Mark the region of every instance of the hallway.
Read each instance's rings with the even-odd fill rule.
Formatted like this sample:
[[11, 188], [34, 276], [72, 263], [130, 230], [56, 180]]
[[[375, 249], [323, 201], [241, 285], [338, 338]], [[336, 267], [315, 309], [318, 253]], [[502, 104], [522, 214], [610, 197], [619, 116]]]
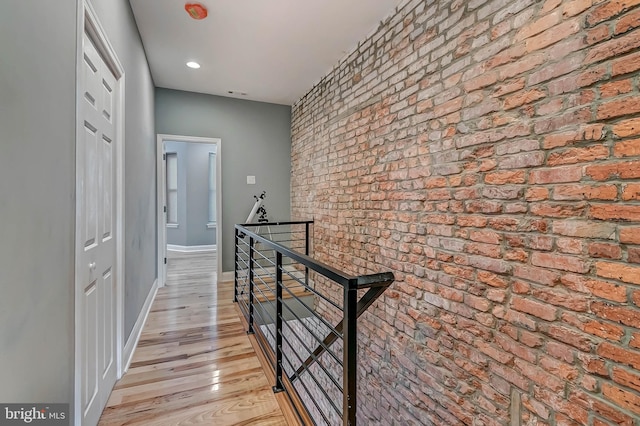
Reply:
[[242, 425], [248, 424], [271, 425], [283, 425], [287, 424], [256, 355], [233, 305], [233, 282], [226, 282], [215, 286], [215, 253], [191, 254], [174, 255], [169, 259], [167, 285], [159, 290], [148, 317], [130, 367], [124, 377], [116, 384], [101, 418], [100, 425], [169, 425], [192, 424]]

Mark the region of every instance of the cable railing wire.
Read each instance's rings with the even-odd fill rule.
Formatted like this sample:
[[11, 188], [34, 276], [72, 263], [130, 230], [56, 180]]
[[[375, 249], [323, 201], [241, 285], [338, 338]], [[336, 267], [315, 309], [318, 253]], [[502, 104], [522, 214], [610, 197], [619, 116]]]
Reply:
[[[314, 423], [335, 424], [337, 415], [344, 425], [355, 425], [357, 421], [357, 320], [394, 280], [393, 274], [387, 272], [369, 275], [352, 276], [310, 257], [312, 221], [291, 221], [235, 225], [235, 278], [234, 297], [248, 326], [248, 333], [255, 335], [258, 344], [275, 371], [274, 392], [286, 391], [295, 393]], [[367, 290], [362, 297], [358, 297], [358, 290]], [[342, 296], [337, 297], [341, 288]]]

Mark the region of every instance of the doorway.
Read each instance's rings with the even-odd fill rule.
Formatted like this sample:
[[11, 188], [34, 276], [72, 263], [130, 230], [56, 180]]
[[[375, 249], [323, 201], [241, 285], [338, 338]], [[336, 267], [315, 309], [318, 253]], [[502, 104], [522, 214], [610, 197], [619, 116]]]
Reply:
[[75, 241], [75, 338], [74, 413], [77, 424], [96, 424], [116, 381], [122, 375], [122, 351], [124, 338], [123, 311], [124, 252], [123, 248], [124, 214], [123, 170], [124, 152], [124, 71], [104, 33], [90, 4], [83, 0], [79, 4], [77, 72], [76, 151], [76, 218]]
[[160, 287], [166, 285], [169, 277], [167, 266], [173, 259], [181, 259], [196, 256], [215, 263], [215, 282], [221, 282], [222, 233], [221, 152], [221, 139], [200, 137], [159, 134], [157, 138], [157, 152], [158, 188], [157, 195], [158, 217], [158, 275]]

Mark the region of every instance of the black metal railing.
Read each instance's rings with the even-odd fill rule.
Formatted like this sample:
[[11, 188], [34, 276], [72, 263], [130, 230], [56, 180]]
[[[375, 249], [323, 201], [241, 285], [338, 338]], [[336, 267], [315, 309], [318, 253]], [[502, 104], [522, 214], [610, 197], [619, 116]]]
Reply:
[[[234, 298], [248, 325], [248, 333], [255, 334], [256, 339], [275, 372], [274, 392], [285, 391], [294, 399], [301, 402], [306, 413], [301, 413], [315, 424], [338, 425], [356, 425], [357, 377], [357, 320], [394, 280], [393, 274], [389, 272], [369, 275], [351, 276], [310, 257], [310, 228], [312, 221], [291, 222], [244, 224], [235, 226], [235, 285]], [[365, 292], [359, 299], [358, 290]]]

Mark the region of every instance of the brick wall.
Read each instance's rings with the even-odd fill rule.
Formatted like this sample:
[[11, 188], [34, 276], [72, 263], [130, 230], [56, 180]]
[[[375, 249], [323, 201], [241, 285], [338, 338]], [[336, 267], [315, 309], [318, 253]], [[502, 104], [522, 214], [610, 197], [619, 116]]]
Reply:
[[314, 218], [314, 256], [354, 274], [391, 270], [398, 280], [363, 318], [360, 328], [361, 379], [359, 413], [362, 424], [506, 425], [521, 406], [522, 425], [640, 425], [640, 92], [640, 1], [636, 0], [469, 0], [410, 1], [403, 5], [293, 107], [292, 206], [294, 218]]

